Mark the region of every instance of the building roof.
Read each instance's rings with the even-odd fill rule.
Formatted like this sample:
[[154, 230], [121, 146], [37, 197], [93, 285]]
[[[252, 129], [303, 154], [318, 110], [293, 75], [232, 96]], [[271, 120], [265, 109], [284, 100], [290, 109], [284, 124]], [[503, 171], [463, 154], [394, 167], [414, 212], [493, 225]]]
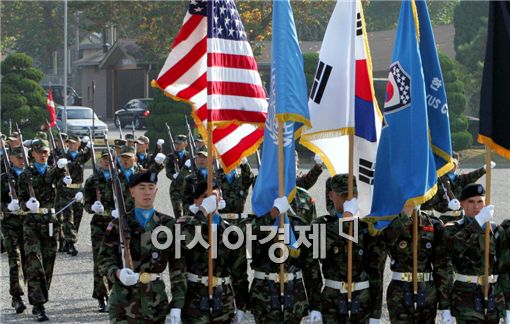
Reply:
[[104, 53], [102, 47], [98, 49], [96, 53], [82, 58], [74, 62], [77, 66], [98, 66], [100, 69], [116, 67], [124, 67], [128, 68], [145, 63], [145, 51], [138, 45], [134, 39], [118, 39], [108, 50], [108, 52]]

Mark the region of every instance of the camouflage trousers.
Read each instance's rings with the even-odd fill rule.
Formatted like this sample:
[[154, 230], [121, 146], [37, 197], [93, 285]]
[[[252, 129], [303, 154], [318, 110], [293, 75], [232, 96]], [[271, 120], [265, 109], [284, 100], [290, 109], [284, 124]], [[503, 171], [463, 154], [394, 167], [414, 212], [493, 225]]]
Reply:
[[96, 299], [102, 299], [108, 297], [108, 293], [112, 283], [107, 276], [104, 276], [99, 273], [98, 264], [98, 256], [102, 241], [107, 227], [111, 219], [111, 216], [93, 215], [92, 219], [90, 223], [91, 233], [91, 238], [93, 258], [93, 268], [94, 284], [92, 297]]
[[490, 285], [489, 294], [489, 298], [493, 299], [494, 303], [494, 309], [488, 310], [485, 316], [483, 291], [482, 286], [472, 283], [467, 283], [455, 281], [451, 293], [451, 308], [452, 316], [456, 317], [457, 321], [480, 322], [488, 323], [490, 321], [499, 322], [499, 318], [505, 317], [505, 299], [504, 294], [505, 288], [501, 286], [500, 282]]
[[[48, 294], [50, 287], [57, 249], [56, 228], [57, 221], [54, 215], [40, 214], [29, 214], [25, 216], [23, 227], [24, 245], [26, 264], [26, 275], [29, 301], [31, 305], [46, 303], [48, 300]], [[49, 234], [49, 222], [54, 224], [53, 233]]]
[[350, 318], [346, 312], [347, 308], [347, 294], [343, 293], [343, 294], [338, 290], [327, 287], [325, 287], [321, 295], [321, 299], [323, 322], [327, 324], [338, 323], [367, 323], [369, 319], [372, 309], [371, 309], [369, 288], [359, 291], [354, 291], [352, 294], [352, 301], [360, 304], [358, 310], [352, 309]]
[[168, 298], [165, 289], [165, 283], [161, 280], [157, 280], [146, 284], [139, 283], [130, 287], [123, 286], [119, 281], [114, 282], [109, 299], [109, 315], [110, 323], [138, 323], [142, 324], [149, 323], [164, 323], [166, 316], [169, 312]]
[[[183, 199], [181, 191], [177, 187], [176, 189], [175, 181], [172, 181], [169, 188], [169, 193], [172, 205], [174, 216], [176, 219], [182, 216], [183, 214]], [[188, 211], [184, 211], [185, 213]]]
[[424, 288], [425, 297], [422, 305], [418, 305], [417, 309], [414, 310], [413, 286], [412, 282], [405, 282], [392, 280], [389, 285], [387, 292], [387, 306], [391, 322], [391, 323], [408, 324], [412, 323], [417, 324], [427, 323], [434, 324], [437, 311], [437, 290], [435, 284], [432, 282], [420, 283], [420, 291]]
[[223, 323], [227, 324], [232, 322], [235, 309], [233, 288], [229, 285], [222, 285], [214, 288], [214, 295], [221, 296], [217, 300], [218, 304], [213, 306], [218, 308], [217, 312], [214, 309], [212, 314], [210, 313], [209, 306], [208, 293], [208, 287], [198, 283], [193, 283], [188, 281], [188, 283], [185, 300], [185, 305], [182, 311], [182, 321], [184, 324], [193, 323]]
[[18, 215], [16, 214], [4, 213], [4, 218], [1, 222], [1, 227], [5, 249], [8, 257], [9, 271], [9, 279], [10, 285], [9, 292], [11, 296], [16, 297], [24, 295], [22, 279], [26, 277], [25, 256], [23, 242], [23, 222], [24, 216]]
[[[63, 223], [62, 226], [63, 236], [65, 241], [71, 243], [76, 243], [80, 225], [83, 214], [84, 204], [76, 202], [62, 212]], [[68, 204], [81, 189], [69, 189], [67, 188], [61, 192], [60, 202], [58, 209], [62, 208]]]
[[280, 288], [279, 284], [268, 280], [254, 279], [250, 290], [251, 304], [251, 309], [257, 323], [276, 323], [280, 324], [284, 322], [289, 324], [294, 323], [300, 323], [303, 317], [307, 315], [308, 311], [308, 304], [303, 283], [301, 279], [291, 281], [285, 285], [285, 290], [286, 298], [290, 298], [288, 307], [282, 312], [281, 307], [279, 307], [280, 301]]

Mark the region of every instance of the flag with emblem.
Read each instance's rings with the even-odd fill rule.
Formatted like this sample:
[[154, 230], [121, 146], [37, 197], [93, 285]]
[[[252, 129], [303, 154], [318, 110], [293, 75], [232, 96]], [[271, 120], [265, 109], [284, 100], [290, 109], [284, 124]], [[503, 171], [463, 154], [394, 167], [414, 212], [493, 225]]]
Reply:
[[393, 217], [399, 214], [404, 205], [417, 206], [428, 200], [435, 194], [437, 177], [434, 157], [429, 139], [429, 130], [427, 110], [427, 95], [423, 71], [429, 66], [423, 66], [419, 44], [419, 26], [416, 18], [416, 9], [414, 1], [402, 1], [391, 64], [389, 70], [384, 111], [385, 125], [382, 130], [377, 155], [375, 172], [373, 202], [370, 216], [375, 217], [377, 221], [376, 228], [380, 230], [387, 226]]
[[232, 0], [201, 1], [191, 0], [181, 29], [175, 38], [171, 50], [157, 79], [153, 81], [152, 85], [161, 89], [171, 98], [192, 104], [192, 115], [203, 138], [207, 138], [206, 123], [211, 122], [214, 126], [212, 138], [214, 148], [225, 172], [229, 172], [238, 164], [241, 159], [253, 153], [261, 143], [263, 136], [263, 127], [267, 112], [267, 101], [258, 70], [238, 12]]
[[254, 213], [258, 216], [263, 216], [271, 210], [275, 198], [279, 197], [278, 168], [278, 121], [283, 121], [284, 181], [284, 193], [291, 201], [295, 193], [296, 172], [295, 149], [295, 138], [299, 137], [303, 125], [310, 126], [307, 102], [307, 94], [306, 81], [303, 68], [303, 58], [299, 45], [291, 6], [288, 0], [273, 1], [272, 43], [271, 86], [268, 115], [266, 120], [262, 154], [262, 161], [258, 176], [253, 190], [252, 205]]
[[53, 99], [51, 88], [51, 85], [48, 89], [47, 102], [47, 109], [50, 117], [49, 120], [50, 127], [54, 127], [56, 123], [56, 108], [55, 103]]
[[488, 33], [482, 84], [481, 93], [480, 110], [479, 114], [480, 122], [478, 142], [485, 144], [502, 156], [510, 160], [510, 103], [508, 91], [510, 86], [510, 4], [506, 1], [491, 1], [489, 5], [489, 18]]
[[[331, 175], [348, 172], [348, 153], [349, 149], [348, 134], [354, 134], [354, 172], [357, 182], [360, 215], [364, 216], [369, 213], [372, 200], [375, 161], [383, 116], [378, 109], [374, 94], [370, 56], [362, 9], [360, 1], [338, 1], [332, 14], [323, 40], [315, 77], [308, 102], [312, 127], [303, 131], [300, 143], [321, 156]], [[345, 31], [338, 35], [338, 30]]]

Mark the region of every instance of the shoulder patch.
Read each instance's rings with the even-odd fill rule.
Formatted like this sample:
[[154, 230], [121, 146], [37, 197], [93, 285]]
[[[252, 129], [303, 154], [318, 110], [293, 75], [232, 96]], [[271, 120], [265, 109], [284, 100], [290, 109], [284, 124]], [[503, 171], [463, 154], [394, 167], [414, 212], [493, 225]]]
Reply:
[[113, 222], [110, 222], [107, 227], [106, 229], [106, 233], [109, 233], [112, 229], [114, 225], [113, 226]]

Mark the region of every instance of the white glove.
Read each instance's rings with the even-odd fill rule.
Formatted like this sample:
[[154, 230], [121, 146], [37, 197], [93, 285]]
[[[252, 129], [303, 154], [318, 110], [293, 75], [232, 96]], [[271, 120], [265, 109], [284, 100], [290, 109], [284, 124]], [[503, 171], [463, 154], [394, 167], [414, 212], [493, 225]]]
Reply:
[[83, 203], [84, 196], [82, 192], [77, 192], [75, 195], [74, 200], [75, 198], [76, 202], [81, 203]]
[[236, 324], [240, 324], [244, 322], [246, 315], [247, 314], [243, 311], [239, 309], [238, 308], [235, 312], [235, 317], [233, 322]]
[[157, 153], [154, 159], [155, 161], [158, 165], [162, 165], [166, 158], [166, 156], [165, 155], [161, 153]]
[[72, 182], [72, 178], [69, 176], [65, 176], [63, 179], [63, 182], [67, 185], [65, 186], [69, 186]]
[[200, 207], [204, 209], [207, 215], [213, 212], [217, 209], [217, 196], [215, 195], [211, 195], [203, 200], [201, 205]]
[[174, 180], [178, 177], [179, 173], [174, 173], [172, 176]]
[[23, 146], [30, 148], [32, 144], [32, 140], [31, 139], [23, 141]]
[[32, 197], [26, 202], [26, 206], [31, 212], [36, 213], [38, 210], [40, 206], [40, 204], [38, 200], [34, 197]]
[[454, 323], [453, 320], [450, 310], [446, 309], [446, 310], [439, 311], [441, 312], [442, 322], [444, 324], [452, 324]]
[[12, 199], [10, 203], [9, 203], [7, 207], [9, 211], [13, 212], [17, 212], [20, 208], [19, 201], [16, 199]]
[[119, 214], [117, 210], [118, 209], [114, 209], [111, 214], [114, 219], [115, 219], [119, 218]]
[[194, 214], [195, 214], [199, 211], [199, 207], [194, 204], [192, 205], [191, 205], [187, 208]]
[[243, 165], [247, 164], [248, 163], [248, 159], [245, 157], [244, 157], [240, 160], [240, 164]]
[[92, 143], [91, 142], [87, 142], [86, 145], [87, 148], [91, 149], [92, 147]]
[[63, 169], [68, 164], [68, 160], [64, 158], [62, 158], [57, 161], [57, 166], [59, 169]]
[[451, 210], [455, 211], [460, 209], [461, 207], [460, 203], [458, 199], [454, 198], [455, 199], [450, 200], [448, 204], [448, 208]]
[[81, 140], [81, 142], [85, 143], [89, 143], [90, 139], [88, 136], [84, 136]]
[[486, 223], [491, 221], [493, 218], [494, 209], [494, 205], [490, 205], [483, 207], [478, 215], [475, 216], [476, 221], [478, 222], [481, 227]]
[[191, 168], [191, 160], [189, 159], [187, 160], [186, 161], [184, 165], [188, 168]]
[[[497, 164], [493, 161], [492, 160], [490, 164], [491, 168], [492, 170], [496, 165]], [[483, 167], [486, 171], [487, 168], [486, 163]]]
[[321, 312], [314, 310], [313, 309], [310, 313], [309, 317], [309, 321], [310, 323], [314, 323], [321, 322], [322, 321], [322, 317]]
[[380, 319], [378, 319], [370, 318], [369, 320], [369, 324], [380, 324]]
[[323, 162], [322, 157], [321, 159], [320, 155], [316, 154], [314, 157], [314, 160], [317, 165], [321, 165], [322, 167]]
[[166, 142], [162, 139], [158, 139], [156, 143], [156, 144], [160, 146], [164, 144]]
[[282, 196], [284, 197], [279, 197], [274, 200], [273, 206], [278, 209], [281, 214], [286, 213], [291, 207], [286, 196]]
[[510, 309], [507, 309], [506, 312], [505, 324], [510, 324]]
[[218, 210], [221, 210], [225, 208], [226, 206], [226, 201], [224, 199], [220, 199], [218, 203]]
[[348, 212], [352, 214], [354, 217], [358, 211], [358, 205], [357, 198], [353, 198], [350, 200], [346, 200], [343, 205], [344, 213]]
[[104, 207], [100, 201], [95, 201], [93, 205], [92, 204], [91, 209], [95, 214], [99, 214], [100, 215], [104, 213]]
[[177, 308], [173, 308], [169, 311], [171, 312], [167, 315], [165, 323], [168, 324], [180, 324], [181, 322], [181, 309]]
[[122, 284], [126, 286], [130, 286], [134, 285], [138, 282], [139, 276], [139, 274], [132, 271], [132, 270], [128, 268], [124, 268], [120, 271], [119, 275], [119, 279], [122, 283]]

